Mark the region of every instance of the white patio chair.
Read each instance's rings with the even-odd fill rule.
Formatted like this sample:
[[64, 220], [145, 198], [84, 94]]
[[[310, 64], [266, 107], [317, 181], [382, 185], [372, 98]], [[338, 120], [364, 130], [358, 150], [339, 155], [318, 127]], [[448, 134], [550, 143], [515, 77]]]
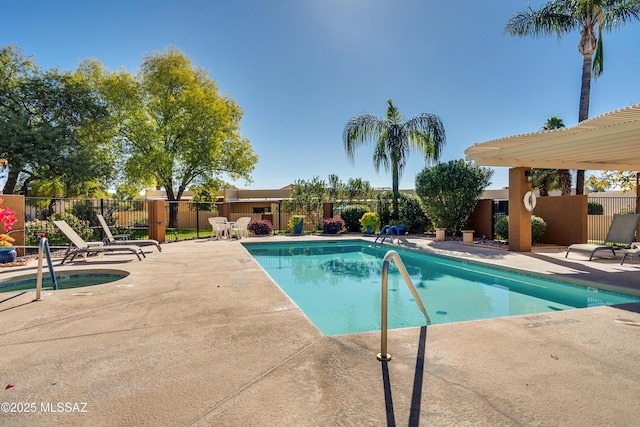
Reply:
[[232, 226], [230, 232], [230, 237], [232, 237], [235, 231], [235, 235], [238, 240], [243, 237], [248, 237], [249, 233], [248, 226], [252, 219], [251, 217], [241, 217], [235, 221], [235, 222]]
[[217, 240], [221, 238], [229, 235], [229, 225], [228, 221], [226, 217], [209, 217], [208, 220], [212, 227], [212, 235], [211, 237]]

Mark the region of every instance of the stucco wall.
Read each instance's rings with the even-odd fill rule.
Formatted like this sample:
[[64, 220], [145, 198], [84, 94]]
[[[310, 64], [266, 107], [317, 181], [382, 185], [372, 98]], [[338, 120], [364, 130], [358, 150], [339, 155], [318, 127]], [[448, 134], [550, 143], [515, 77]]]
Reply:
[[563, 245], [569, 245], [575, 243], [586, 243], [588, 234], [587, 203], [588, 195], [574, 195], [576, 196], [544, 197], [538, 197], [536, 206], [532, 214], [540, 217], [546, 222], [547, 226], [545, 234], [541, 237], [541, 243], [545, 243]]

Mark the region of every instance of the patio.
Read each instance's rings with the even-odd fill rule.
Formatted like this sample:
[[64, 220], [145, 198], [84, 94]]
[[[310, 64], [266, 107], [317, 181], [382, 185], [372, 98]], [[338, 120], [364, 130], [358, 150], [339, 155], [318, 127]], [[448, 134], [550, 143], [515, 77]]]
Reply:
[[[63, 270], [123, 269], [132, 273], [121, 281], [87, 288], [56, 291], [33, 303], [34, 292], [0, 299], [1, 339], [2, 422], [12, 426], [78, 425], [230, 426], [335, 425], [351, 426], [408, 425], [576, 425], [635, 425], [640, 414], [640, 354], [640, 304], [577, 310], [389, 331], [390, 363], [378, 363], [380, 332], [325, 338], [237, 242], [203, 240], [165, 244], [161, 253], [155, 251], [142, 261], [120, 255], [75, 262]], [[590, 262], [578, 255], [565, 260], [563, 250], [518, 253], [418, 238], [404, 240], [403, 245], [574, 280], [584, 280], [638, 292], [639, 261], [598, 260]], [[34, 264], [0, 271], [1, 278], [33, 272]], [[268, 241], [296, 239], [300, 237], [274, 236]]]

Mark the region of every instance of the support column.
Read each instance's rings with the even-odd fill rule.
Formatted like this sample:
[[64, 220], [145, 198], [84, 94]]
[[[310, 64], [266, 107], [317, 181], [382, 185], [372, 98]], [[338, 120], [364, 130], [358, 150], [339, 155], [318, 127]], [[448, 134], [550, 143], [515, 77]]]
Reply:
[[[3, 199], [2, 207], [7, 208], [14, 212], [17, 220], [13, 225], [9, 236], [15, 239], [13, 244], [16, 246], [25, 246], [25, 197], [22, 195], [4, 194], [0, 194], [0, 199]], [[16, 251], [19, 257], [25, 255], [25, 248], [18, 248]], [[1, 222], [0, 225], [0, 234], [5, 234], [3, 227], [5, 222]]]
[[519, 252], [530, 252], [532, 239], [531, 228], [531, 213], [525, 208], [523, 200], [526, 193], [531, 190], [532, 186], [530, 182], [526, 181], [525, 170], [530, 172], [530, 168], [520, 167], [509, 169], [509, 204], [508, 208], [509, 222], [509, 250]]
[[165, 234], [166, 232], [166, 216], [165, 207], [168, 203], [163, 200], [154, 200], [149, 203], [148, 207], [149, 221], [149, 238], [156, 240], [161, 243], [164, 243], [166, 238]]

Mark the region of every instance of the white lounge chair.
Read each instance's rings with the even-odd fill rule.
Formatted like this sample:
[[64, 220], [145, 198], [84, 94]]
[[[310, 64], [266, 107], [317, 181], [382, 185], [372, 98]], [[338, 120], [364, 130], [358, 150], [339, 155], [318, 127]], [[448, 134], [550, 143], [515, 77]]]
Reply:
[[160, 244], [157, 240], [149, 239], [133, 240], [135, 239], [116, 239], [111, 232], [111, 231], [103, 216], [99, 214], [97, 216], [100, 223], [104, 232], [105, 236], [103, 240], [106, 245], [127, 245], [144, 246], [148, 246], [155, 245], [159, 251], [162, 251]]
[[570, 251], [578, 251], [589, 252], [589, 260], [591, 260], [597, 251], [606, 250], [610, 250], [615, 257], [615, 251], [624, 248], [629, 248], [635, 239], [635, 233], [640, 221], [640, 214], [615, 214], [603, 244], [573, 244], [568, 247], [565, 257], [566, 259]]
[[235, 231], [236, 238], [241, 240], [242, 236], [248, 237], [249, 233], [248, 226], [252, 219], [251, 217], [240, 217], [232, 224], [230, 232], [230, 236], [234, 236], [233, 235]]
[[623, 265], [627, 257], [640, 257], [640, 242], [633, 242], [630, 247], [630, 249], [626, 250], [623, 252], [623, 256], [620, 264]]
[[106, 253], [129, 252], [135, 254], [140, 261], [145, 255], [141, 248], [137, 246], [113, 245], [105, 245], [101, 242], [85, 242], [72, 228], [66, 221], [59, 220], [61, 221], [53, 221], [54, 223], [67, 238], [71, 244], [60, 265], [61, 265], [70, 257], [70, 262], [79, 254], [86, 255], [92, 253]]

